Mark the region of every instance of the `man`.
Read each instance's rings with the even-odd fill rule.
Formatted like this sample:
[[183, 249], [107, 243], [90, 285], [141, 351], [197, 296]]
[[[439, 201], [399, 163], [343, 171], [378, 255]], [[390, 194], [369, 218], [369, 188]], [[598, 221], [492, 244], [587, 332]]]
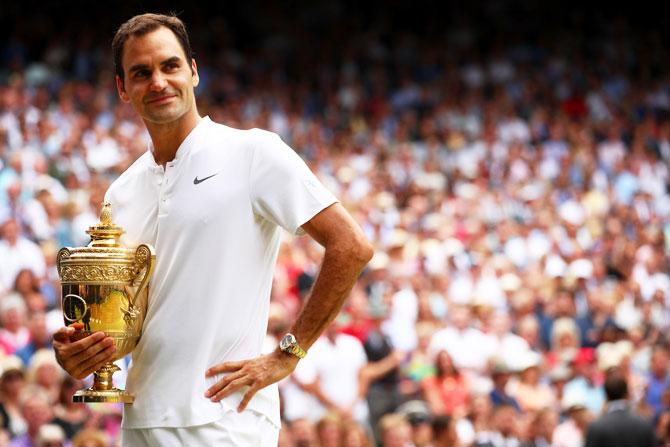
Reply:
[[605, 414], [592, 423], [588, 428], [585, 443], [586, 447], [610, 446], [635, 447], [651, 447], [657, 445], [655, 434], [651, 422], [633, 414], [628, 407], [628, 388], [625, 375], [619, 369], [611, 369], [607, 374], [604, 385], [607, 401], [607, 405]]
[[[335, 316], [363, 267], [372, 256], [372, 250], [356, 223], [288, 146], [272, 133], [259, 130], [242, 131], [217, 124], [198, 114], [193, 90], [200, 80], [184, 25], [178, 18], [146, 13], [131, 19], [119, 28], [113, 42], [117, 89], [122, 100], [132, 105], [144, 121], [152, 141], [151, 148], [111, 185], [105, 197], [112, 205], [115, 222], [126, 230], [124, 241], [129, 247], [144, 241], [155, 245], [157, 256], [143, 335], [133, 354], [133, 364], [128, 372], [127, 390], [137, 397], [124, 410], [122, 445], [276, 445], [280, 423], [278, 395], [275, 383], [291, 373], [299, 360]], [[280, 226], [294, 233], [306, 232], [325, 248], [324, 261], [310, 297], [280, 347], [260, 357], [268, 317], [271, 282], [280, 240]], [[113, 357], [113, 340], [100, 332], [72, 343], [73, 327], [60, 329], [54, 336], [54, 345], [60, 364], [73, 376], [82, 379]]]
[[369, 414], [368, 405], [364, 398], [365, 394], [365, 383], [361, 383], [367, 363], [367, 359], [362, 343], [357, 338], [340, 332], [341, 327], [346, 323], [346, 314], [340, 314], [313, 345], [306, 365], [301, 365], [301, 369], [308, 365], [312, 368], [313, 374], [311, 383], [303, 383], [302, 388], [318, 399], [320, 406], [310, 408], [310, 413], [320, 418], [328, 412], [334, 412], [344, 418], [352, 418], [362, 425], [367, 425]]

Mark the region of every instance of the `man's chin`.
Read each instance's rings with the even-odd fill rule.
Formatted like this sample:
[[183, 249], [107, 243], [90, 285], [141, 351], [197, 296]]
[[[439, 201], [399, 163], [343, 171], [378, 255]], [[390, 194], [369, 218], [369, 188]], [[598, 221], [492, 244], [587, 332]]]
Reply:
[[168, 124], [176, 121], [184, 115], [184, 113], [178, 113], [174, 111], [169, 111], [167, 110], [162, 113], [146, 113], [143, 117], [144, 121], [149, 122], [153, 124]]

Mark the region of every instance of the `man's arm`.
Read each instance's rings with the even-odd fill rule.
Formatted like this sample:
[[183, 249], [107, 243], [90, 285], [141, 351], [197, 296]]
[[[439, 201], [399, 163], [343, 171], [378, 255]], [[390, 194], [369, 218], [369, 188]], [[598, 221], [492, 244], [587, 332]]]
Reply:
[[385, 357], [375, 362], [369, 362], [360, 370], [359, 374], [360, 394], [361, 398], [365, 397], [370, 384], [382, 377], [400, 365], [405, 355], [399, 351], [394, 351]]
[[[306, 350], [315, 342], [323, 331], [336, 316], [363, 268], [372, 257], [373, 250], [360, 228], [342, 205], [336, 203], [323, 210], [302, 226], [307, 233], [325, 248], [324, 258], [310, 297], [304, 305], [291, 331], [295, 336], [300, 346]], [[254, 359], [222, 363], [207, 370], [206, 374], [207, 378], [222, 373], [230, 373], [210, 388], [204, 395], [214, 401], [218, 401], [244, 387], [248, 387], [237, 411], [242, 411], [257, 391], [284, 378], [291, 373], [297, 364], [298, 358], [283, 352], [277, 348], [274, 352]]]

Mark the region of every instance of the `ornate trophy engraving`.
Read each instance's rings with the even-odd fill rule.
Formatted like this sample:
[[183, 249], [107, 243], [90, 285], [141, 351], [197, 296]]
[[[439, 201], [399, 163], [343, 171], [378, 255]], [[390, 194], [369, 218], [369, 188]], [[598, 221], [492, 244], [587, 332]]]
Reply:
[[[82, 323], [84, 328], [75, 332], [74, 338], [80, 339], [101, 330], [114, 339], [116, 348], [113, 361], [123, 357], [133, 350], [140, 338], [147, 305], [149, 283], [155, 262], [155, 252], [152, 246], [143, 243], [134, 249], [122, 247], [118, 239], [124, 233], [123, 229], [112, 223], [111, 204], [104, 203], [99, 224], [86, 230], [92, 240], [87, 247], [62, 248], [57, 255], [57, 266], [62, 286], [62, 307], [65, 324]], [[120, 369], [111, 361], [94, 373], [94, 382], [91, 388], [77, 391], [72, 399], [76, 402], [111, 402], [132, 403], [135, 396], [113, 386], [112, 374]]]

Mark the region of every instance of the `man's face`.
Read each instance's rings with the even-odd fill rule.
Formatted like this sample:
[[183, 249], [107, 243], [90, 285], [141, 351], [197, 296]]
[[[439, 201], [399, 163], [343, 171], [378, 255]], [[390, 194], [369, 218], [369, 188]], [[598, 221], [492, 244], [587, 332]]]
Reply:
[[187, 61], [183, 50], [175, 34], [167, 28], [162, 27], [141, 37], [130, 37], [126, 42], [123, 49], [122, 60], [124, 79], [116, 78], [118, 92], [122, 100], [130, 103], [147, 123], [162, 124], [174, 122], [195, 108], [194, 87], [198, 85], [199, 79], [195, 62]]

